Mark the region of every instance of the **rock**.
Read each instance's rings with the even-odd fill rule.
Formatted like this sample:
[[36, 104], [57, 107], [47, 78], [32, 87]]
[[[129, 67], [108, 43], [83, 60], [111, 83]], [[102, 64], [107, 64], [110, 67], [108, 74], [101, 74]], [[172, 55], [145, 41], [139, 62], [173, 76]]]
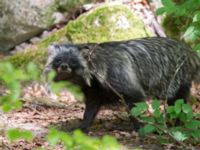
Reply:
[[23, 50], [22, 50], [20, 46], [16, 47], [18, 48], [14, 54], [15, 55], [12, 55], [3, 59], [0, 59], [0, 62], [9, 62], [13, 64], [14, 66], [19, 68], [24, 69], [26, 65], [30, 62], [32, 62], [36, 64], [41, 71], [42, 71], [46, 62], [47, 52], [47, 48], [50, 44], [55, 43], [65, 43], [69, 41], [66, 37], [66, 28], [62, 28], [60, 29], [48, 36], [43, 39], [42, 39], [36, 44], [28, 47]]
[[151, 34], [145, 27], [142, 21], [135, 16], [127, 6], [121, 4], [111, 3], [107, 3], [105, 4], [100, 6], [93, 9], [87, 13], [83, 14], [75, 20], [70, 22], [69, 23], [66, 28], [67, 28], [67, 36], [72, 42], [77, 43], [97, 42], [98, 43], [108, 41], [126, 40], [130, 39], [143, 37], [150, 36]]
[[82, 43], [87, 42], [98, 42], [110, 41], [123, 40], [140, 37], [143, 37], [151, 35], [147, 29], [145, 29], [143, 22], [133, 15], [133, 14], [125, 5], [113, 4], [107, 4], [94, 9], [87, 13], [82, 15], [76, 20], [72, 21], [62, 28], [56, 31], [51, 33], [51, 35], [46, 36], [47, 32], [43, 35], [45, 38], [38, 42], [37, 44], [27, 48], [23, 52], [17, 53], [1, 61], [7, 61], [11, 62], [14, 66], [18, 67], [23, 68], [27, 63], [32, 62], [36, 64], [42, 70], [46, 62], [47, 52], [47, 47], [51, 44], [67, 43], [69, 41]]
[[77, 1], [71, 0], [22, 0], [24, 1], [18, 0], [0, 0], [0, 51], [4, 51], [8, 50], [12, 48], [16, 45], [31, 38], [32, 37], [40, 33], [45, 29], [47, 29], [52, 26], [52, 25], [61, 21], [63, 21], [63, 17], [58, 11], [62, 9], [63, 10], [69, 10], [68, 8], [69, 6], [72, 10], [84, 3], [86, 3], [86, 0], [75, 0]]
[[[83, 4], [88, 4], [94, 2], [94, 0], [56, 0], [57, 2], [58, 10], [62, 12], [69, 12], [73, 11], [81, 6], [85, 5]], [[101, 0], [95, 0], [97, 2]]]

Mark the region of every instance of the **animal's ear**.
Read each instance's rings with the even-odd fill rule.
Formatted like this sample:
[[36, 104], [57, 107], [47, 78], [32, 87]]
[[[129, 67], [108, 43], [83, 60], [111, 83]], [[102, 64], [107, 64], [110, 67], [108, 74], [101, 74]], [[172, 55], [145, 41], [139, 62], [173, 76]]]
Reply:
[[96, 49], [96, 45], [91, 43], [87, 43], [89, 44], [80, 44], [78, 47], [79, 51], [81, 52], [83, 56], [88, 56], [88, 55], [90, 52], [91, 51], [94, 49]]
[[58, 53], [60, 49], [59, 49], [58, 45], [52, 44], [50, 46], [49, 44], [48, 51], [48, 56], [52, 56], [57, 54]]

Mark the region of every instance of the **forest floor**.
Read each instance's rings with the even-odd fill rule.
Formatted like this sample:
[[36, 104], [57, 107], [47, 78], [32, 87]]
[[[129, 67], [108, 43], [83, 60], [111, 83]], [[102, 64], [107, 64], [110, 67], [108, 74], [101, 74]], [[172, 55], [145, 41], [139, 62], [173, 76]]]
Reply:
[[[5, 136], [1, 135], [0, 138], [0, 150], [32, 150], [40, 147], [49, 150], [65, 150], [61, 144], [54, 148], [51, 148], [45, 140], [49, 127], [53, 126], [62, 131], [66, 131], [70, 127], [75, 127], [79, 125], [81, 121], [83, 115], [84, 109], [84, 104], [81, 102], [75, 100], [72, 94], [71, 94], [65, 90], [60, 93], [58, 97], [59, 101], [66, 104], [66, 108], [62, 108], [45, 106], [28, 102], [25, 102], [23, 108], [19, 110], [12, 111], [4, 114], [0, 116], [0, 120], [1, 124], [4, 123], [5, 128], [18, 128], [30, 130], [34, 133], [35, 137], [33, 141], [27, 142], [29, 141], [20, 140], [14, 143], [10, 143]], [[160, 145], [156, 135], [152, 134], [145, 137], [139, 137], [137, 133], [132, 130], [131, 124], [127, 116], [128, 116], [125, 108], [119, 105], [114, 106], [107, 106], [102, 108], [90, 129], [88, 135], [95, 137], [101, 137], [104, 135], [111, 135], [115, 137], [120, 143], [124, 145], [126, 149], [139, 148], [143, 150], [172, 150], [183, 149], [175, 143], [173, 143], [163, 146]], [[195, 97], [200, 97], [200, 87], [192, 88], [192, 92]], [[197, 104], [193, 104], [193, 111], [199, 113], [200, 109], [200, 103], [195, 103]], [[27, 96], [28, 93], [33, 96], [33, 90], [35, 85], [32, 87], [28, 87], [24, 96]], [[41, 95], [39, 88], [37, 93], [35, 89], [35, 97]], [[196, 145], [196, 150], [200, 149], [200, 145]]]

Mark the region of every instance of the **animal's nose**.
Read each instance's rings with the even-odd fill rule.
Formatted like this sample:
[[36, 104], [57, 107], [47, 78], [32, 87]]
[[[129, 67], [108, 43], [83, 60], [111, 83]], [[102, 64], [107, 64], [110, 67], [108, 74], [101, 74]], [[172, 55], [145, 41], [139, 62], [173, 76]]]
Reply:
[[67, 70], [69, 68], [68, 64], [64, 63], [61, 64], [61, 69], [63, 70]]

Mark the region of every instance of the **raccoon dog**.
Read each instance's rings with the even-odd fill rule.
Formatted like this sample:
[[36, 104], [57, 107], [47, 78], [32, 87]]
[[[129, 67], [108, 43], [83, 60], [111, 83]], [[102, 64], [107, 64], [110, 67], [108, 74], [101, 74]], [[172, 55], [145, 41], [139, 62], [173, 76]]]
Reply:
[[[144, 101], [148, 97], [152, 97], [162, 99], [167, 99], [168, 104], [173, 104], [175, 100], [181, 98], [186, 101], [189, 97], [191, 84], [192, 81], [199, 82], [200, 76], [200, 60], [196, 53], [192, 51], [190, 47], [183, 43], [167, 38], [150, 37], [152, 38], [144, 38], [125, 41], [109, 42], [98, 44], [95, 43], [81, 44], [50, 45], [48, 60], [45, 70], [47, 72], [52, 69], [56, 71], [55, 81], [67, 80], [80, 86], [85, 95], [85, 104], [86, 106], [82, 123], [80, 127], [82, 130], [86, 131], [91, 124], [102, 105], [118, 101], [119, 99], [118, 95], [113, 90], [113, 89], [122, 95], [127, 105], [131, 109], [134, 105], [134, 103]], [[139, 126], [138, 122], [134, 120], [134, 129], [138, 130]]]

